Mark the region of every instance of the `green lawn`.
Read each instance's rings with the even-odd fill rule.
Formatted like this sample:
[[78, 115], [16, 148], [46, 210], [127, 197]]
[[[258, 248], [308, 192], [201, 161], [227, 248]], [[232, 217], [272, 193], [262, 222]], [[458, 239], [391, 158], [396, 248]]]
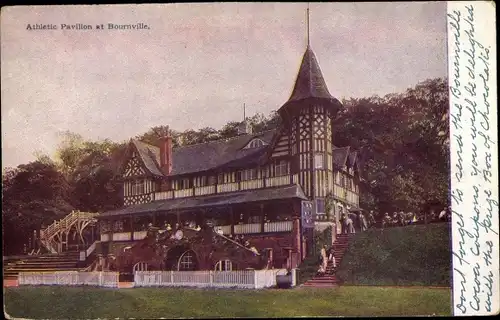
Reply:
[[349, 248], [341, 262], [337, 275], [345, 284], [362, 285], [407, 285], [430, 286], [451, 286], [451, 260], [450, 227], [448, 223], [437, 223], [435, 224], [410, 226], [381, 229], [371, 229], [365, 232], [356, 234], [354, 238], [350, 241]]
[[446, 289], [411, 288], [353, 287], [342, 287], [335, 289], [296, 288], [292, 290], [245, 290], [154, 288], [115, 289], [84, 287], [47, 287], [18, 287], [4, 288], [5, 310], [12, 317], [21, 318], [44, 319], [149, 318], [212, 317], [285, 317], [310, 316], [379, 316], [424, 315], [451, 315], [451, 291]]

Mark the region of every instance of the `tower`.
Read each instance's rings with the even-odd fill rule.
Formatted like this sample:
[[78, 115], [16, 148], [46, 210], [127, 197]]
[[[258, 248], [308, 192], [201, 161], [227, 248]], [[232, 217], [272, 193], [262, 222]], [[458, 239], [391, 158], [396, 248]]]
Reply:
[[314, 201], [316, 217], [325, 214], [325, 198], [329, 192], [333, 190], [333, 159], [332, 152], [333, 148], [332, 123], [335, 116], [342, 107], [341, 103], [330, 94], [315, 55], [309, 43], [309, 8], [307, 14], [307, 45], [298, 73], [292, 93], [288, 100], [278, 111], [289, 133], [291, 164], [292, 173], [298, 173], [299, 182], [308, 198]]

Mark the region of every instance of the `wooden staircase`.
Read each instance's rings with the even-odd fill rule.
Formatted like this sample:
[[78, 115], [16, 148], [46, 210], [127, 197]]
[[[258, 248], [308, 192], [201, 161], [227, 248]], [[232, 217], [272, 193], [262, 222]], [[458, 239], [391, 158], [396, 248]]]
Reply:
[[[333, 262], [328, 262], [325, 274], [317, 275], [302, 285], [304, 287], [327, 288], [337, 287], [339, 284], [339, 282], [335, 275], [335, 270], [333, 267]], [[341, 234], [336, 236], [336, 241], [333, 246], [334, 246], [334, 255], [336, 262], [337, 267], [339, 267], [342, 259], [348, 247], [350, 238], [355, 234]]]
[[83, 243], [82, 231], [89, 225], [96, 222], [95, 217], [99, 214], [97, 213], [74, 211], [58, 221], [55, 221], [45, 229], [40, 231], [40, 240], [44, 247], [52, 253], [61, 253], [63, 250], [63, 245], [68, 243], [68, 235], [72, 228], [75, 228], [79, 235]]
[[61, 254], [50, 254], [27, 256], [21, 258], [14, 261], [7, 261], [4, 265], [4, 273], [3, 278], [7, 280], [13, 279], [17, 279], [19, 272], [43, 272], [66, 271], [78, 271], [82, 269], [78, 265], [79, 263], [80, 251], [69, 251]]

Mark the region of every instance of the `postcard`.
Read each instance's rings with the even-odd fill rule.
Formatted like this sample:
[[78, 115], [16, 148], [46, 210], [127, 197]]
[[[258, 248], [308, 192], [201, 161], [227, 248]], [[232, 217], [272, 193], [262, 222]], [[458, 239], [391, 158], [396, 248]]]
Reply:
[[1, 10], [2, 218], [4, 308], [7, 319], [197, 318], [494, 315], [499, 313], [499, 261], [497, 77], [494, 3], [483, 1], [458, 2], [300, 3], [186, 3], [110, 5], [6, 6]]

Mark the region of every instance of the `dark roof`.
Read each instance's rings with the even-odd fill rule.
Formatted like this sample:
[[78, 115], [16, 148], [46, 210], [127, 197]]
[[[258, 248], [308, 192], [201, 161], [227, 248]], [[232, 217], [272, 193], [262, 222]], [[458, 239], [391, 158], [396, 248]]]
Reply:
[[346, 164], [346, 162], [350, 153], [350, 147], [343, 147], [341, 148], [334, 148], [332, 151], [333, 158], [334, 164], [337, 168], [343, 168]]
[[234, 204], [283, 199], [287, 199], [296, 198], [306, 200], [307, 198], [304, 194], [300, 186], [296, 185], [289, 186], [250, 190], [239, 192], [235, 192], [224, 194], [210, 195], [198, 197], [194, 197], [174, 199], [165, 200], [130, 206], [120, 209], [102, 213], [98, 218], [105, 217], [146, 213], [151, 212], [166, 211], [197, 208], [223, 206]]
[[[171, 175], [178, 175], [205, 171], [221, 167], [242, 167], [256, 164], [261, 161], [276, 131], [277, 130], [270, 130], [264, 132], [247, 135], [243, 135], [228, 139], [213, 141], [205, 143], [178, 147], [173, 149], [172, 154], [173, 162]], [[156, 175], [163, 175], [159, 169], [160, 157], [160, 152], [159, 147], [153, 146], [136, 140], [132, 140], [146, 166], [150, 172]], [[258, 138], [264, 141], [267, 145], [260, 147], [248, 149], [243, 149], [253, 138]]]
[[315, 55], [311, 48], [308, 46], [303, 56], [302, 62], [298, 73], [293, 91], [288, 101], [288, 102], [301, 100], [308, 98], [313, 98], [334, 99], [328, 89]]
[[163, 174], [159, 168], [160, 151], [159, 148], [142, 142], [137, 140], [132, 140], [132, 142], [135, 146], [143, 162], [146, 167], [152, 174], [156, 175], [163, 176]]
[[356, 162], [357, 158], [357, 151], [354, 151], [350, 152], [350, 153], [348, 157], [348, 165], [349, 167], [353, 167]]

